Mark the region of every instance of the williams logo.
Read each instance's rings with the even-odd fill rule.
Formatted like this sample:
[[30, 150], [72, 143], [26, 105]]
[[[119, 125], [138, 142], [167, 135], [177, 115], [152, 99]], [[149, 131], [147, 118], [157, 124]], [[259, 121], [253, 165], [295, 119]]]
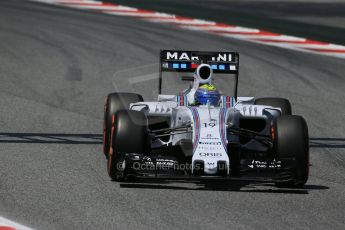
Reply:
[[204, 145], [220, 145], [223, 143], [219, 142], [208, 142], [200, 141], [199, 144]]

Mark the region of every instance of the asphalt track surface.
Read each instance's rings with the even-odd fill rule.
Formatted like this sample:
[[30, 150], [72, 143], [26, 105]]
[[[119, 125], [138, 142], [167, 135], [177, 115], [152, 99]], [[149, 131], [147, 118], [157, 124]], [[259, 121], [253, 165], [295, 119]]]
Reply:
[[[150, 23], [131, 18], [102, 15], [23, 1], [0, 1], [0, 178], [0, 215], [36, 229], [241, 229], [344, 229], [345, 203], [345, 112], [344, 105], [345, 67], [344, 60], [218, 37], [208, 34], [175, 29], [169, 26]], [[304, 115], [309, 125], [312, 164], [310, 178], [304, 189], [279, 189], [267, 184], [223, 183], [119, 183], [111, 182], [106, 172], [106, 161], [102, 153], [102, 127], [103, 101], [106, 94], [116, 90], [133, 90], [127, 79], [117, 72], [144, 66], [150, 66], [157, 61], [158, 53], [160, 48], [170, 48], [204, 50], [236, 50], [241, 53], [240, 84], [239, 93], [243, 96], [277, 96], [290, 98], [295, 113]], [[146, 99], [152, 99], [152, 84], [143, 84], [141, 92]]]
[[148, 1], [136, 0], [106, 0], [108, 1], [145, 9], [149, 9], [160, 12], [166, 12], [188, 17], [207, 19], [212, 21], [223, 22], [245, 27], [256, 28], [278, 33], [285, 34], [339, 44], [345, 45], [345, 0], [303, 0], [299, 1], [295, 0], [152, 0]]

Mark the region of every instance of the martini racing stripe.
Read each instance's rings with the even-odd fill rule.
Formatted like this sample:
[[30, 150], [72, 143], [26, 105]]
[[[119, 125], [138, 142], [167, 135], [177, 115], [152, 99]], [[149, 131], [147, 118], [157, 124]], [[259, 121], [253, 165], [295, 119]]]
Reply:
[[194, 153], [199, 143], [200, 137], [200, 120], [199, 115], [196, 109], [190, 107], [189, 109], [191, 110], [193, 118], [194, 124], [194, 132], [193, 151]]
[[220, 118], [219, 121], [220, 119], [219, 129], [221, 136], [221, 140], [224, 148], [227, 152], [227, 144], [225, 130], [226, 132], [225, 125], [226, 112], [227, 110], [223, 108], [221, 108], [219, 114]]
[[228, 96], [222, 96], [222, 107], [225, 108], [232, 108], [234, 105], [234, 97]]

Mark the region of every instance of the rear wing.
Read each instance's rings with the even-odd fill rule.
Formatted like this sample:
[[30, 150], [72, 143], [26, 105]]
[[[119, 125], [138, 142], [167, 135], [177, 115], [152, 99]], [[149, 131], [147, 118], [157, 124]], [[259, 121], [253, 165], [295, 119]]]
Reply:
[[159, 77], [159, 89], [158, 91], [161, 95], [162, 85], [162, 72], [185, 72], [190, 73], [194, 72], [200, 64], [206, 64], [210, 65], [213, 70], [213, 73], [231, 74], [235, 74], [235, 98], [237, 98], [238, 75], [239, 71], [239, 56], [238, 52], [216, 52], [192, 51], [170, 50], [160, 50]]

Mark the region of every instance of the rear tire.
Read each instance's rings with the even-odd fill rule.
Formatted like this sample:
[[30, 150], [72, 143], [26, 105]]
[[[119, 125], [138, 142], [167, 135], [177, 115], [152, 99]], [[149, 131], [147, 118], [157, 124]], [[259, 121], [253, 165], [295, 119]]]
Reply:
[[109, 154], [110, 148], [110, 141], [112, 122], [112, 115], [121, 110], [125, 110], [129, 109], [129, 105], [132, 103], [141, 102], [143, 101], [143, 97], [141, 95], [132, 93], [112, 93], [107, 96], [107, 97], [105, 101], [104, 110], [103, 134], [103, 151], [107, 159]]
[[269, 97], [265, 98], [259, 98], [255, 100], [254, 104], [257, 105], [267, 105], [269, 106], [281, 108], [282, 114], [281, 112], [282, 117], [284, 115], [292, 115], [291, 103], [290, 103], [288, 99], [280, 98], [272, 98]]
[[309, 173], [309, 143], [308, 128], [306, 122], [303, 117], [294, 115], [288, 116], [282, 116], [277, 119], [276, 128], [276, 147], [277, 151], [278, 159], [282, 161], [283, 168], [287, 166], [292, 173], [293, 177], [291, 181], [286, 182], [282, 182], [276, 183], [277, 186], [282, 187], [301, 187], [307, 182]]
[[123, 179], [124, 172], [122, 167], [124, 162], [126, 153], [140, 153], [144, 154], [149, 152], [150, 146], [149, 137], [148, 133], [147, 118], [145, 114], [141, 112], [137, 111], [127, 110], [121, 110], [112, 116], [113, 124], [111, 130], [111, 144], [109, 153], [108, 164], [108, 173], [111, 178], [116, 181]]

